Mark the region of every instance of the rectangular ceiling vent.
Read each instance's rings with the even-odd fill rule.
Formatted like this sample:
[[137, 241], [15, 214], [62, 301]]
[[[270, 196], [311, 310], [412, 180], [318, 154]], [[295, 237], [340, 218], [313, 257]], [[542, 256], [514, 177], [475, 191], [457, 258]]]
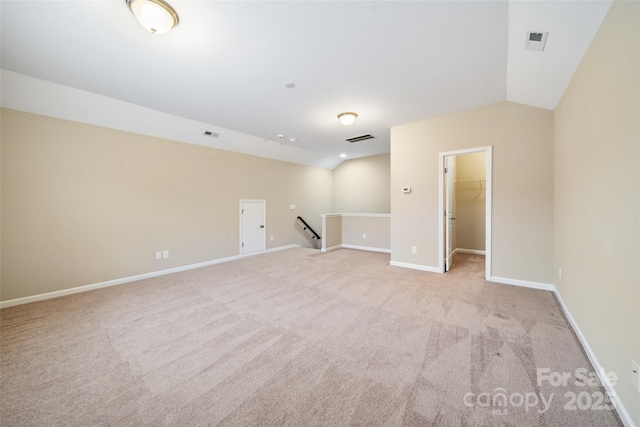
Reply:
[[533, 32], [529, 31], [526, 38], [525, 49], [527, 50], [540, 51], [544, 50], [548, 32]]
[[371, 139], [374, 139], [375, 137], [369, 134], [365, 134], [361, 135], [345, 139], [345, 141], [352, 143], [363, 141]]
[[217, 138], [219, 137], [219, 133], [214, 132], [210, 131], [205, 131], [204, 134], [205, 136], [214, 137], [212, 138]]

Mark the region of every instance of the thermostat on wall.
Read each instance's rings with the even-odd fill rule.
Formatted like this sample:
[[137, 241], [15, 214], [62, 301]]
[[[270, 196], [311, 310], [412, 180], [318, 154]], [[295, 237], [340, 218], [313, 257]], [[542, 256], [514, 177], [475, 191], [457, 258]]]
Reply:
[[403, 193], [411, 193], [411, 187], [403, 187]]

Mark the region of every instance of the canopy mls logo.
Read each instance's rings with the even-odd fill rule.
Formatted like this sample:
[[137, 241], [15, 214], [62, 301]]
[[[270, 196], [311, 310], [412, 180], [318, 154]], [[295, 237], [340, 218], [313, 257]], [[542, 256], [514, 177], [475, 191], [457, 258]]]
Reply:
[[[614, 393], [602, 392], [600, 380], [595, 372], [591, 372], [584, 368], [577, 369], [573, 372], [562, 372], [552, 371], [548, 368], [537, 368], [537, 388], [560, 387], [574, 387], [581, 388], [588, 387], [596, 391], [568, 391], [564, 393], [557, 404], [563, 404], [563, 410], [614, 410], [615, 406]], [[508, 393], [506, 389], [499, 387], [490, 392], [475, 393], [469, 392], [463, 396], [463, 402], [465, 406], [470, 407], [491, 408], [491, 415], [509, 415], [509, 409], [523, 407], [525, 412], [534, 411], [540, 414], [546, 413], [554, 401], [555, 392], [546, 393], [542, 391], [516, 392]], [[612, 372], [607, 373], [602, 369], [602, 374], [615, 386], [618, 378], [616, 374]]]
[[[553, 372], [548, 368], [537, 368], [537, 386], [543, 386], [546, 382], [553, 387], [568, 386], [569, 381], [572, 377], [572, 372]], [[580, 387], [588, 386], [592, 387], [596, 387], [600, 385], [600, 381], [596, 373], [588, 371], [586, 368], [579, 368], [574, 371], [573, 375], [575, 378], [573, 385]], [[618, 378], [615, 373], [611, 372], [607, 373], [604, 369], [601, 369], [601, 374], [609, 380], [614, 387], [617, 383]]]

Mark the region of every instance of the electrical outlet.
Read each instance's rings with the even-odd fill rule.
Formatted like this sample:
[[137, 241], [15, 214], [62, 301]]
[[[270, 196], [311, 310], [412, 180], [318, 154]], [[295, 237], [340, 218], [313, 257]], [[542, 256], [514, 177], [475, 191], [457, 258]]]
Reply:
[[163, 252], [163, 258], [168, 258], [169, 256], [169, 252], [170, 251], [166, 250], [164, 251]]
[[274, 240], [274, 236], [272, 236], [274, 235], [270, 236], [270, 241], [273, 241]]
[[639, 394], [640, 392], [640, 365], [632, 359], [632, 382], [634, 387]]
[[558, 271], [559, 279], [562, 279], [562, 269], [560, 266]]
[[412, 246], [412, 254], [417, 254], [417, 246]]
[[364, 233], [363, 232], [362, 237], [363, 239], [367, 239], [367, 235]]
[[162, 257], [162, 253], [158, 251], [158, 252], [155, 253], [155, 256], [156, 260], [161, 259]]

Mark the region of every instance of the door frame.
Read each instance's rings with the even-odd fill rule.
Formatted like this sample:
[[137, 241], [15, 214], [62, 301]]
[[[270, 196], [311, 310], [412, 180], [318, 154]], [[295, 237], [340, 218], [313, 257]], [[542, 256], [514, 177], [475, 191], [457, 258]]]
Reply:
[[[240, 199], [239, 204], [239, 256], [247, 256], [262, 253], [266, 251], [266, 199]], [[243, 254], [243, 216], [242, 211], [243, 207], [243, 203], [262, 203], [263, 207], [263, 215], [262, 222], [264, 226], [262, 230], [262, 250], [248, 254]]]
[[438, 225], [439, 247], [438, 251], [439, 257], [438, 272], [445, 273], [445, 235], [446, 231], [444, 224], [442, 212], [445, 212], [444, 199], [445, 185], [444, 167], [445, 157], [481, 152], [485, 152], [486, 156], [486, 177], [485, 232], [485, 279], [489, 280], [491, 276], [492, 254], [492, 150], [493, 146], [484, 146], [474, 148], [443, 152], [439, 152], [439, 202]]
[[452, 160], [456, 156], [443, 156], [443, 165], [445, 169], [444, 176], [444, 187], [443, 194], [446, 196], [443, 204], [444, 210], [444, 222], [443, 226], [445, 230], [444, 235], [445, 242], [444, 257], [445, 259], [443, 268], [444, 272], [449, 271], [451, 267], [454, 251], [455, 248], [452, 248], [453, 235], [453, 220], [456, 220], [452, 216], [453, 212], [451, 210], [453, 204], [452, 201], [455, 197], [455, 192], [453, 188], [454, 183], [452, 176], [455, 168], [452, 166], [454, 162]]

